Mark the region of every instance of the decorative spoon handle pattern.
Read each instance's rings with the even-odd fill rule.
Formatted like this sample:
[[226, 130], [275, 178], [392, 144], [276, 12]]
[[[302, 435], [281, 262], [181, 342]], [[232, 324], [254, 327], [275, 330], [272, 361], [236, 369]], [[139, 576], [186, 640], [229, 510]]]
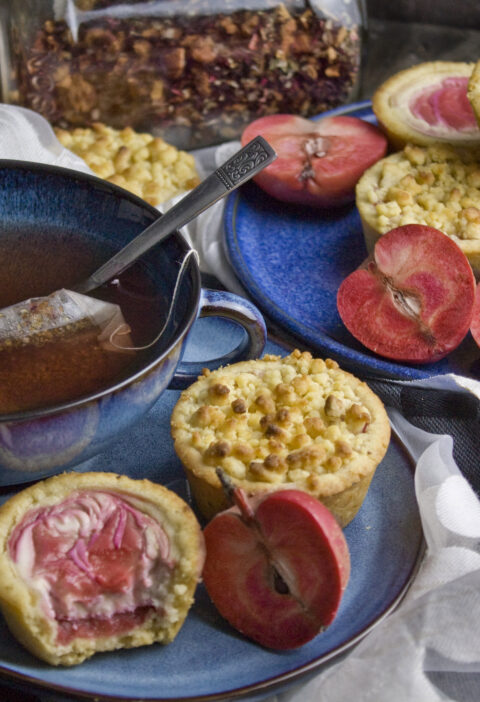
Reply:
[[233, 189], [250, 178], [261, 170], [275, 158], [275, 153], [268, 143], [263, 137], [258, 136], [251, 141], [240, 151], [235, 154], [219, 168], [215, 172], [217, 177], [221, 179], [225, 187], [229, 190]]
[[250, 179], [274, 160], [278, 156], [262, 136], [257, 136], [229, 159], [175, 205], [155, 221], [95, 272], [86, 280], [75, 286], [74, 290], [80, 293], [87, 293], [112, 279], [127, 268], [149, 249], [186, 224], [226, 195]]

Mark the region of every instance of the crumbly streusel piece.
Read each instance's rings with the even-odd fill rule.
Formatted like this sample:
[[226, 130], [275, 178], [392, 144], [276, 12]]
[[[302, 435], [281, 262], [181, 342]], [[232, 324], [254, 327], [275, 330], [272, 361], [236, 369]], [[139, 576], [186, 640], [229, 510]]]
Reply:
[[423, 224], [438, 229], [453, 239], [465, 253], [477, 274], [480, 268], [480, 149], [462, 148], [440, 143], [424, 147], [409, 144], [401, 151], [386, 157], [367, 170], [359, 180], [356, 190], [356, 203], [361, 217], [367, 248], [371, 251], [378, 237], [394, 228], [407, 224]]
[[219, 467], [250, 494], [287, 487], [302, 489], [321, 499], [334, 513], [343, 525], [351, 520], [363, 501], [371, 479], [388, 446], [390, 435], [389, 421], [382, 403], [364, 382], [339, 368], [335, 361], [314, 358], [307, 352], [295, 351], [287, 357], [267, 356], [260, 360], [241, 362], [204, 374], [182, 394], [172, 414], [172, 432], [176, 450], [185, 467], [194, 495], [203, 514], [208, 517], [227, 506], [215, 470]]
[[474, 111], [477, 121], [480, 127], [480, 60], [478, 60], [474, 66], [469, 80], [467, 94], [468, 99]]
[[134, 193], [155, 207], [170, 198], [196, 186], [200, 181], [193, 156], [169, 144], [159, 137], [155, 137], [147, 133], [139, 133], [128, 127], [122, 130], [117, 130], [98, 122], [91, 128], [55, 129], [56, 136], [64, 146], [82, 158], [95, 174]]

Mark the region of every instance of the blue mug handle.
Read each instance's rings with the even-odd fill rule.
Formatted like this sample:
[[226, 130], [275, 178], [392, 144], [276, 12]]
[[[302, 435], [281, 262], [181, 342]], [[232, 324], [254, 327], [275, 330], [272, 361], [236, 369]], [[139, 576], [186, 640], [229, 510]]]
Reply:
[[193, 362], [181, 361], [169, 385], [169, 389], [184, 389], [196, 380], [205, 367], [211, 370], [231, 363], [260, 357], [266, 344], [267, 334], [265, 322], [261, 313], [255, 306], [245, 298], [229, 292], [202, 288], [200, 297], [198, 317], [204, 317], [219, 316], [235, 322], [242, 326], [246, 333], [243, 339], [236, 348], [221, 357], [205, 362]]

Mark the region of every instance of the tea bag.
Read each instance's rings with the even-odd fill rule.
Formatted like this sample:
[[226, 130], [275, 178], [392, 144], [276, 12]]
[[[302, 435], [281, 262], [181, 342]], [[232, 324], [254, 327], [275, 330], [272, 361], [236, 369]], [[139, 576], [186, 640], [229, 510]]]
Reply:
[[100, 300], [68, 290], [61, 289], [46, 297], [32, 298], [13, 305], [0, 311], [0, 350], [32, 344], [36, 346], [47, 344], [77, 333], [88, 328], [96, 328], [98, 332], [98, 342], [104, 350], [114, 352], [128, 352], [133, 348], [130, 330], [118, 305]]
[[46, 297], [30, 299], [0, 310], [0, 413], [13, 413], [70, 401], [80, 396], [101, 390], [107, 383], [119, 375], [130, 364], [134, 349], [129, 328], [118, 305], [103, 301], [62, 288]]

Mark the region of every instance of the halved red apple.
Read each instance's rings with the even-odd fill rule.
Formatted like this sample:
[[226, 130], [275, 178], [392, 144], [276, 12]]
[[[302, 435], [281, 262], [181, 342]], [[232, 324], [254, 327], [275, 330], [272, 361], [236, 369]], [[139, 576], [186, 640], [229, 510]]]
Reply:
[[315, 207], [333, 207], [343, 205], [354, 200], [354, 187], [364, 171], [385, 155], [387, 147], [386, 138], [377, 127], [358, 118], [349, 116], [328, 117], [315, 121], [288, 114], [279, 114], [260, 118], [248, 125], [242, 135], [242, 145], [261, 134], [277, 152], [277, 159], [253, 178], [259, 186], [272, 196], [282, 201], [298, 203]]
[[423, 225], [411, 224], [396, 228], [380, 237], [375, 246], [373, 258], [346, 278], [340, 286], [337, 296], [337, 306], [341, 319], [352, 334], [366, 347], [382, 356], [407, 362], [424, 363], [439, 360], [458, 346], [468, 332], [472, 319], [475, 290], [475, 278], [467, 258], [454, 241], [437, 229]]
[[268, 494], [255, 503], [249, 503], [242, 491], [237, 488], [237, 506], [218, 514], [209, 522], [204, 531], [207, 552], [203, 575], [204, 582], [210, 597], [222, 616], [237, 630], [263, 646], [278, 650], [296, 648], [308, 642], [332, 622], [336, 614], [350, 575], [350, 560], [347, 544], [341, 528], [329, 510], [315, 498], [299, 490], [281, 490]]

